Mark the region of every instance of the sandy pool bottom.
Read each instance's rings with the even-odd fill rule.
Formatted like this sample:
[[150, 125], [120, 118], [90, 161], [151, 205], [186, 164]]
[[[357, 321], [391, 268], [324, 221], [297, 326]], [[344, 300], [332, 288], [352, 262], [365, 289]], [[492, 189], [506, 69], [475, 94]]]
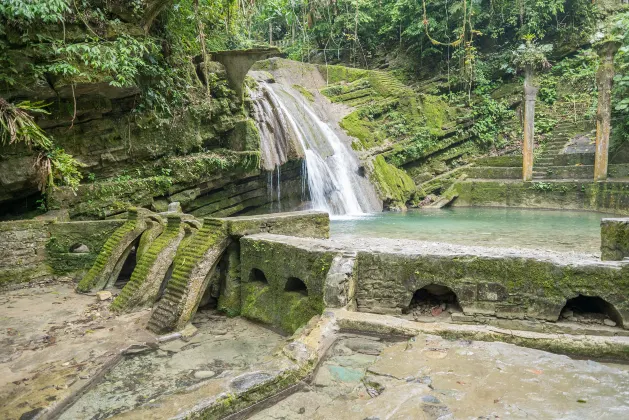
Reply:
[[407, 419], [485, 419], [520, 418], [555, 419], [612, 419], [629, 418], [629, 373], [624, 366], [606, 365], [591, 361], [575, 360], [565, 356], [494, 342], [449, 341], [436, 336], [422, 335], [407, 341], [388, 343], [376, 338], [360, 336], [346, 336], [336, 342], [319, 368], [312, 383], [301, 391], [250, 417], [256, 420], [281, 419], [358, 419], [362, 420]]

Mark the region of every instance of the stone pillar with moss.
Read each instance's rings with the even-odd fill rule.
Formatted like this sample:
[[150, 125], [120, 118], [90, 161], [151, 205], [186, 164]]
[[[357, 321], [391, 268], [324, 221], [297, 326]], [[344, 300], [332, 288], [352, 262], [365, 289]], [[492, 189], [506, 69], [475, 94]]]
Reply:
[[607, 179], [608, 165], [608, 157], [609, 141], [611, 130], [611, 99], [614, 74], [614, 57], [621, 44], [615, 41], [603, 41], [597, 47], [597, 52], [601, 60], [596, 78], [598, 90], [598, 103], [596, 119], [596, 140], [594, 170], [594, 177], [595, 181], [603, 181]]
[[534, 154], [533, 155], [534, 145], [534, 130], [535, 108], [536, 99], [538, 91], [538, 87], [533, 85], [533, 65], [527, 64], [525, 68], [524, 97], [525, 100], [524, 109], [523, 146], [522, 145], [523, 161], [523, 181], [531, 181], [532, 177]]

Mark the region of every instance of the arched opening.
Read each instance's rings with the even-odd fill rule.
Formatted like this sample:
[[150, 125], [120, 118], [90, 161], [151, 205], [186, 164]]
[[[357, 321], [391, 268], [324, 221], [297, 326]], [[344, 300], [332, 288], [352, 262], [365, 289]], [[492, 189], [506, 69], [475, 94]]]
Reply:
[[414, 294], [408, 307], [403, 310], [404, 313], [413, 315], [415, 317], [430, 316], [434, 317], [441, 316], [448, 316], [454, 312], [462, 312], [456, 295], [453, 290], [445, 286], [437, 284], [430, 284], [417, 290]]
[[303, 281], [298, 278], [294, 277], [290, 277], [287, 281], [284, 290], [287, 292], [296, 292], [301, 294], [308, 297], [308, 292], [307, 287]]
[[599, 297], [579, 295], [576, 297], [568, 300], [565, 305], [560, 314], [559, 319], [567, 321], [579, 322], [589, 324], [597, 324], [611, 326], [623, 326], [622, 318], [619, 313], [612, 304]]
[[156, 302], [160, 300], [163, 296], [169, 281], [170, 281], [174, 268], [174, 263], [175, 262], [171, 263], [165, 274], [164, 278], [162, 281], [157, 297]]
[[139, 236], [128, 248], [122, 255], [121, 260], [125, 259], [121, 266], [120, 264], [120, 260], [116, 266], [121, 268], [116, 268], [113, 274], [118, 271], [118, 276], [117, 274], [116, 279], [113, 283], [113, 287], [121, 289], [127, 284], [130, 279], [135, 268], [137, 263], [137, 251], [140, 240]]
[[90, 251], [88, 246], [87, 248], [87, 245], [80, 243], [76, 243], [71, 246], [70, 245], [69, 252], [72, 253], [89, 253]]
[[265, 284], [268, 284], [268, 281], [264, 273], [260, 270], [256, 268], [253, 268], [250, 273], [249, 277], [249, 281], [252, 282], [257, 282]]

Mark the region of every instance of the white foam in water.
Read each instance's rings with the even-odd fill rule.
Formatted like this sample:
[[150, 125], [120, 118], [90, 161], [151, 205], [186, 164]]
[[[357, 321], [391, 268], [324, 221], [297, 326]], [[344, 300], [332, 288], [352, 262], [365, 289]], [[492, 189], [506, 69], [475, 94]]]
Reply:
[[358, 173], [359, 163], [353, 153], [324, 121], [319, 118], [309, 104], [299, 98], [281, 85], [260, 82], [260, 90], [254, 101], [254, 116], [257, 122], [261, 136], [263, 166], [269, 171], [285, 162], [290, 150], [290, 136], [296, 138], [305, 156], [308, 188], [313, 209], [325, 211], [334, 216], [365, 215], [379, 210], [373, 203], [377, 200], [374, 189], [363, 180]]

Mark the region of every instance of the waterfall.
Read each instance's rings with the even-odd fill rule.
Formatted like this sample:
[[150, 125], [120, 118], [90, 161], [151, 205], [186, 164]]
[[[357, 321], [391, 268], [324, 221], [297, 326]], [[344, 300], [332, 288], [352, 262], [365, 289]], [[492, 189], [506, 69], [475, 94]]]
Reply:
[[[301, 156], [305, 158], [307, 185], [311, 203], [313, 209], [326, 211], [332, 215], [356, 215], [379, 211], [375, 191], [368, 181], [359, 175], [359, 162], [353, 152], [317, 114], [310, 104], [290, 88], [277, 83], [269, 83], [259, 80], [259, 89], [252, 94], [254, 115], [261, 137], [262, 164], [264, 169], [272, 171], [292, 157]], [[277, 174], [279, 190], [279, 169]]]

